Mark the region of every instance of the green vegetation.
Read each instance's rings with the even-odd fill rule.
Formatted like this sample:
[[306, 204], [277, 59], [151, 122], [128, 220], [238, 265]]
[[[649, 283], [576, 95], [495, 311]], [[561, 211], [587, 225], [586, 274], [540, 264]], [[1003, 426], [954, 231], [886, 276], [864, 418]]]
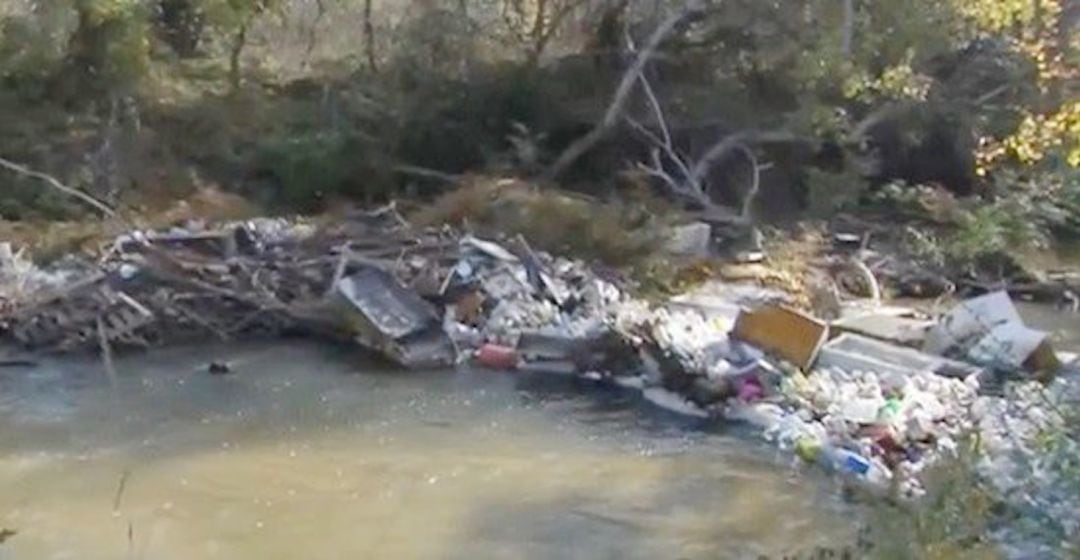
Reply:
[[[665, 14], [685, 9], [682, 1], [530, 0], [439, 2], [339, 0], [64, 0], [57, 2], [20, 0], [0, 9], [0, 112], [13, 126], [0, 142], [0, 155], [29, 164], [116, 203], [142, 190], [182, 185], [193, 176], [288, 207], [313, 210], [341, 197], [375, 200], [407, 192], [432, 193], [446, 184], [393, 170], [406, 165], [451, 174], [485, 171], [534, 175], [601, 116], [628, 61], [626, 33], [641, 45]], [[644, 73], [656, 91], [676, 148], [692, 160], [725, 135], [749, 129], [786, 131], [790, 140], [748, 146], [767, 167], [761, 177], [772, 199], [782, 196], [813, 217], [857, 208], [884, 182], [938, 186], [1007, 211], [1020, 210], [1053, 237], [1070, 232], [1075, 222], [1075, 170], [1080, 161], [1080, 106], [1076, 102], [1077, 43], [1074, 14], [1059, 0], [976, 0], [871, 2], [810, 0], [771, 4], [737, 0], [704, 4], [668, 37]], [[571, 186], [605, 194], [618, 186], [618, 172], [648, 160], [649, 140], [621, 124], [561, 179]], [[4, 178], [13, 193], [2, 207], [5, 218], [64, 215], [78, 208]], [[960, 222], [956, 250], [981, 250], [1000, 242], [994, 223], [1004, 213], [990, 208]], [[745, 163], [724, 157], [713, 165], [710, 189], [718, 200], [732, 204], [747, 187]], [[646, 107], [634, 101], [626, 113], [654, 130], [658, 125]]]

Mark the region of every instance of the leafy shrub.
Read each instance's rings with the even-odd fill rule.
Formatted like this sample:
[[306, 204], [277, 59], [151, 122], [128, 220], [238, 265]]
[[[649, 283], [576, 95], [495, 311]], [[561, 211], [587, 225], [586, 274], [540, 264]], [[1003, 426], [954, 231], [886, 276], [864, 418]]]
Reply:
[[355, 139], [346, 134], [334, 132], [312, 132], [275, 138], [257, 146], [255, 158], [256, 177], [269, 181], [270, 185], [265, 202], [273, 206], [293, 208], [303, 211], [317, 210], [327, 199], [340, 195], [356, 194], [363, 167], [363, 156]]
[[822, 217], [831, 215], [838, 211], [850, 208], [858, 204], [867, 191], [869, 186], [865, 178], [850, 170], [837, 173], [811, 168], [807, 170], [806, 184], [807, 188], [808, 212], [811, 216]]

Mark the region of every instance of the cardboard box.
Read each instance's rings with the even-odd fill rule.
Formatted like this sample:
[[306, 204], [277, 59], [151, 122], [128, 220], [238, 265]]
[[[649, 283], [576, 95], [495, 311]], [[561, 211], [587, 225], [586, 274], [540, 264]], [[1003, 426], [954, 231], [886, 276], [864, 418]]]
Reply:
[[783, 306], [770, 305], [753, 310], [743, 311], [738, 317], [732, 334], [736, 338], [782, 358], [805, 370], [812, 365], [818, 353], [828, 338], [828, 324], [796, 310]]

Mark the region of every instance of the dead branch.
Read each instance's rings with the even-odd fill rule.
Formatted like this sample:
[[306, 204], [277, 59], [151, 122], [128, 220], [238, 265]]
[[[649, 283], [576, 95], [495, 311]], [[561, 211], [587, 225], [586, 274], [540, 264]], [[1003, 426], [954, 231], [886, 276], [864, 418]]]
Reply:
[[570, 15], [577, 8], [586, 4], [589, 0], [576, 0], [565, 4], [559, 7], [551, 16], [544, 30], [537, 36], [534, 28], [534, 42], [527, 61], [528, 66], [533, 67], [538, 65], [546, 48], [561, 26], [564, 19]]
[[21, 175], [41, 180], [63, 193], [76, 198], [93, 207], [108, 217], [116, 217], [116, 212], [110, 206], [84, 192], [66, 185], [50, 175], [40, 172], [34, 170], [1, 157], [0, 158], [0, 166]]
[[[700, 185], [694, 182], [691, 176], [690, 170], [683, 157], [678, 153], [673, 144], [672, 138], [663, 109], [650, 83], [642, 71], [639, 75], [639, 80], [661, 132], [662, 136], [662, 147], [670, 159], [679, 169], [685, 180], [691, 181], [691, 187], [700, 190]], [[627, 32], [626, 37], [627, 43], [632, 52], [636, 50], [632, 37]]]
[[675, 31], [676, 27], [688, 17], [701, 10], [701, 0], [689, 0], [681, 10], [667, 18], [652, 34], [622, 78], [602, 121], [595, 126], [590, 132], [569, 145], [543, 175], [544, 180], [555, 180], [582, 156], [594, 147], [619, 121], [639, 76], [661, 43]]
[[866, 283], [870, 292], [870, 296], [875, 305], [880, 305], [882, 294], [880, 284], [871, 270], [861, 258], [856, 257], [851, 259], [851, 267]]
[[[638, 168], [650, 175], [663, 181], [675, 195], [692, 200], [704, 208], [712, 210], [715, 206], [702, 187], [700, 181], [695, 180], [685, 159], [675, 148], [665, 114], [657, 96], [643, 70], [637, 75], [660, 132], [659, 136], [630, 117], [626, 119], [630, 125], [641, 133], [655, 145], [654, 149], [650, 152], [652, 167], [638, 163]], [[661, 156], [661, 150], [668, 161], [678, 169], [682, 179], [673, 178], [664, 168], [664, 160]], [[627, 30], [625, 37], [628, 50], [633, 53], [636, 49], [633, 39]]]
[[105, 323], [102, 317], [98, 316], [96, 320], [96, 328], [103, 365], [111, 385], [115, 388], [117, 384], [117, 378], [111, 348], [106, 329]]
[[735, 148], [745, 155], [752, 167], [751, 185], [746, 194], [744, 194], [740, 210], [740, 218], [747, 221], [750, 219], [750, 214], [754, 200], [756, 199], [760, 186], [760, 177], [761, 167], [753, 151], [745, 145], [741, 144]]
[[792, 133], [782, 130], [767, 131], [747, 130], [732, 134], [722, 139], [708, 149], [700, 159], [694, 165], [691, 172], [694, 180], [700, 183], [703, 181], [712, 165], [715, 161], [732, 150], [744, 146], [765, 142], [778, 142], [791, 141], [797, 138]]
[[347, 245], [341, 247], [341, 253], [335, 266], [333, 275], [325, 293], [324, 297], [328, 298], [332, 296], [337, 286], [344, 276], [351, 257], [351, 252]]
[[[652, 167], [638, 163], [638, 168], [650, 175], [663, 181], [675, 194], [696, 202], [711, 214], [718, 215], [718, 208], [704, 187], [707, 172], [713, 161], [730, 150], [736, 150], [745, 155], [752, 168], [751, 184], [741, 203], [737, 221], [748, 222], [753, 203], [759, 191], [761, 166], [752, 150], [743, 142], [742, 138], [765, 139], [788, 138], [792, 136], [784, 132], [761, 133], [750, 131], [728, 136], [712, 146], [692, 168], [681, 154], [675, 149], [662, 107], [648, 79], [641, 73], [639, 79], [660, 132], [660, 136], [628, 116], [626, 121], [656, 146], [651, 153]], [[661, 150], [669, 162], [675, 165], [682, 176], [682, 180], [677, 180], [664, 170], [663, 160], [660, 156]], [[628, 46], [633, 52], [634, 48], [632, 39], [627, 35]]]
[[438, 180], [449, 183], [456, 183], [463, 179], [461, 175], [450, 174], [436, 170], [412, 165], [397, 165], [392, 168], [397, 173], [408, 176], [413, 176], [421, 178]]

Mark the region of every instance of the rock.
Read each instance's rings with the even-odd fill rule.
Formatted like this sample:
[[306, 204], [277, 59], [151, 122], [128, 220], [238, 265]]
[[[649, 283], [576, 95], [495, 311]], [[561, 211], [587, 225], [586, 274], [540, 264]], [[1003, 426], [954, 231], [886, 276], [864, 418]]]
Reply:
[[703, 257], [710, 255], [712, 243], [712, 228], [709, 224], [702, 222], [696, 222], [691, 224], [676, 227], [672, 229], [668, 240], [664, 247], [667, 252], [677, 255]]
[[213, 361], [207, 367], [207, 372], [213, 375], [224, 375], [232, 373], [232, 368], [227, 362]]

